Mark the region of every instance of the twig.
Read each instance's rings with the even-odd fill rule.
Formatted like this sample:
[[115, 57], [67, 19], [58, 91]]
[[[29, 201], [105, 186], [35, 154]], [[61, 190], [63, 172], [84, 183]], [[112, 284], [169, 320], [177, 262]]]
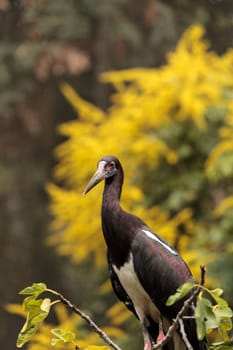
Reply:
[[[201, 271], [200, 286], [196, 287], [191, 296], [184, 302], [183, 306], [178, 313], [170, 326], [166, 335], [160, 342], [153, 346], [154, 350], [162, 349], [162, 348], [173, 336], [178, 326], [180, 326], [180, 330], [185, 344], [188, 350], [194, 350], [188, 340], [187, 336], [185, 332], [183, 323], [182, 319], [187, 309], [191, 306], [193, 301], [200, 291], [205, 282], [205, 266], [200, 267]], [[75, 305], [73, 304], [61, 294], [58, 294], [61, 302], [71, 309], [89, 324], [89, 325], [104, 341], [104, 342], [115, 350], [121, 350], [121, 348], [116, 345], [106, 334], [103, 330], [101, 330], [91, 318], [83, 312]]]
[[104, 342], [115, 350], [121, 350], [121, 348], [116, 345], [106, 334], [104, 331], [102, 331], [90, 317], [80, 310], [77, 306], [73, 304], [61, 294], [59, 294], [59, 299], [60, 297], [61, 302], [71, 309], [89, 324], [89, 325], [104, 341]]
[[193, 348], [188, 339], [187, 335], [185, 331], [184, 326], [182, 319], [179, 319], [180, 333], [181, 331], [182, 338], [188, 350], [193, 350]]
[[173, 336], [177, 328], [178, 328], [179, 322], [182, 318], [187, 310], [191, 305], [194, 300], [199, 293], [201, 289], [201, 286], [203, 286], [205, 282], [205, 266], [200, 266], [201, 271], [200, 286], [196, 287], [193, 292], [191, 296], [186, 300], [185, 301], [182, 307], [176, 316], [163, 339], [152, 348], [155, 350], [163, 349], [162, 348]]

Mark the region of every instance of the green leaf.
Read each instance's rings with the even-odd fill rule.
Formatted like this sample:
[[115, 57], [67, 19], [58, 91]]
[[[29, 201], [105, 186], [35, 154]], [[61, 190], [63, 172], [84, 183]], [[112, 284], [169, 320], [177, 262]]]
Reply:
[[197, 298], [197, 303], [195, 313], [195, 317], [202, 318], [204, 319], [208, 313], [212, 305], [210, 301], [207, 298], [199, 296], [198, 300]]
[[42, 311], [46, 311], [44, 312], [49, 313], [51, 306], [51, 299], [47, 298], [43, 299], [43, 300], [40, 307]]
[[231, 318], [233, 315], [233, 313], [230, 307], [223, 307], [220, 305], [216, 305], [213, 309], [213, 311], [217, 317], [222, 318]]
[[64, 341], [60, 339], [56, 338], [52, 338], [51, 340], [51, 344], [52, 346], [56, 346], [58, 344], [64, 343]]
[[51, 345], [54, 346], [59, 343], [64, 342], [64, 343], [69, 342], [73, 342], [75, 339], [75, 334], [73, 332], [64, 330], [62, 329], [52, 329], [51, 332], [58, 338], [53, 338], [51, 341]]
[[230, 339], [228, 333], [228, 328], [223, 320], [222, 320], [219, 325], [218, 330], [219, 334], [221, 335], [224, 340], [225, 341], [229, 341]]
[[210, 347], [210, 350], [232, 350], [233, 348], [233, 341], [228, 341], [224, 342], [220, 341], [222, 342], [213, 343]]
[[[29, 328], [28, 326], [26, 327], [24, 326], [18, 336], [16, 346], [19, 348], [21, 348], [24, 344], [28, 342], [35, 333], [39, 327], [38, 327], [35, 325]], [[24, 327], [25, 329], [23, 332]]]
[[187, 282], [185, 283], [177, 289], [176, 293], [170, 296], [169, 297], [166, 302], [166, 305], [169, 306], [173, 305], [174, 303], [183, 298], [192, 290], [195, 285], [193, 282]]
[[228, 307], [228, 304], [226, 300], [220, 297], [223, 293], [223, 290], [219, 288], [218, 288], [214, 290], [208, 290], [208, 291], [211, 296], [215, 301], [218, 304], [223, 307]]
[[219, 306], [224, 307], [222, 308], [228, 307], [228, 304], [226, 300], [220, 297], [216, 297], [214, 298], [216, 302]]
[[195, 311], [195, 315], [197, 328], [198, 339], [204, 339], [205, 333], [209, 333], [213, 329], [219, 328], [218, 329], [219, 334], [223, 337], [224, 341], [229, 341], [228, 331], [232, 329], [232, 323], [231, 318], [233, 314], [232, 310], [228, 306], [227, 302], [223, 299], [219, 297], [222, 293], [222, 290], [216, 289], [210, 293], [213, 298], [213, 296], [215, 301], [220, 299], [220, 304], [215, 305], [213, 306], [210, 300], [204, 297], [203, 296], [203, 292], [199, 294]]
[[218, 328], [219, 324], [219, 320], [211, 309], [210, 308], [208, 317], [205, 321], [206, 332], [208, 333], [214, 329]]
[[196, 321], [197, 335], [199, 340], [203, 340], [205, 336], [205, 332], [206, 328], [205, 327], [205, 323], [201, 321], [203, 320], [200, 319], [196, 319]]
[[230, 339], [228, 333], [232, 328], [232, 322], [230, 318], [223, 318], [220, 323], [218, 329], [219, 334], [223, 337], [224, 341], [229, 341]]
[[43, 283], [33, 283], [33, 285], [29, 287], [27, 287], [19, 292], [19, 294], [28, 295], [32, 295], [36, 298], [42, 293], [47, 290], [47, 286]]
[[27, 300], [25, 303], [25, 308], [26, 308], [28, 312], [26, 321], [23, 326], [18, 336], [17, 342], [16, 344], [18, 348], [20, 348], [26, 343], [27, 343], [40, 327], [42, 322], [47, 316], [50, 310], [51, 302], [52, 301], [48, 298], [37, 300], [36, 300], [32, 298], [26, 298]]
[[[214, 324], [214, 328], [218, 327], [218, 322], [216, 326], [216, 323], [215, 316], [212, 311], [212, 305], [210, 301], [202, 296], [202, 293], [198, 296], [196, 308], [195, 310], [195, 314], [197, 330], [198, 339], [201, 340], [205, 337], [207, 327], [210, 327], [211, 323]], [[205, 324], [208, 319], [209, 323]]]
[[33, 296], [28, 296], [30, 297], [26, 297], [23, 302], [23, 306], [24, 310], [28, 312], [32, 312], [34, 310], [38, 310], [41, 306], [43, 300], [41, 299], [35, 299], [35, 297]]
[[42, 322], [47, 316], [47, 315], [44, 311], [42, 315], [41, 313], [39, 317], [32, 319], [29, 317], [26, 321], [23, 327], [18, 336], [16, 345], [17, 345], [18, 348], [20, 348], [31, 339], [31, 338], [37, 331], [39, 329]]
[[209, 290], [209, 292], [212, 296], [213, 298], [218, 297], [219, 297], [223, 294], [223, 290], [219, 288], [217, 288], [213, 290]]

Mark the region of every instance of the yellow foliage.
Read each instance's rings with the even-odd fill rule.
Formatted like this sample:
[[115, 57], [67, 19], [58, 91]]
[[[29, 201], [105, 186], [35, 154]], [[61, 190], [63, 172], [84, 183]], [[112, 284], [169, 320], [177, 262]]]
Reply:
[[232, 208], [233, 210], [233, 196], [230, 196], [226, 198], [222, 201], [220, 203], [216, 209], [215, 209], [213, 214], [217, 217], [220, 217], [224, 215], [228, 209]]
[[[105, 346], [93, 346], [89, 344], [99, 344], [103, 343], [98, 334], [89, 330], [85, 331], [83, 329], [83, 321], [75, 313], [69, 314], [67, 308], [62, 304], [57, 304], [52, 308], [55, 312], [56, 317], [59, 324], [59, 328], [65, 330], [74, 332], [77, 336], [77, 340], [75, 340], [80, 349], [84, 350], [87, 349], [109, 349]], [[55, 350], [53, 349], [64, 350], [64, 343], [60, 343], [56, 344], [56, 347], [52, 346], [51, 343], [52, 335], [51, 330], [58, 327], [57, 325], [50, 323], [46, 323], [44, 322], [28, 344], [28, 350]], [[113, 326], [114, 327], [102, 327], [103, 331], [111, 337], [121, 337], [125, 334], [121, 330]], [[22, 310], [22, 305], [14, 304], [10, 304], [6, 306], [7, 311], [21, 316], [26, 317], [26, 313]], [[70, 343], [65, 343], [65, 349], [70, 350], [74, 350], [74, 344]]]
[[6, 310], [10, 313], [18, 315], [26, 318], [26, 311], [24, 311], [22, 305], [18, 304], [7, 304], [5, 307]]
[[[233, 50], [229, 51], [223, 58], [218, 56], [212, 52], [208, 52], [208, 45], [202, 40], [203, 30], [202, 26], [193, 26], [187, 30], [181, 39], [175, 51], [168, 55], [168, 64], [159, 69], [135, 69], [118, 72], [111, 72], [103, 74], [102, 81], [113, 83], [118, 93], [113, 98], [114, 107], [112, 107], [111, 114], [122, 115], [126, 116], [130, 114], [132, 119], [136, 120], [145, 129], [156, 128], [160, 128], [163, 124], [168, 123], [175, 119], [181, 122], [188, 119], [192, 119], [201, 127], [206, 126], [205, 119], [205, 112], [209, 106], [223, 102], [223, 98], [221, 93], [223, 88], [228, 88], [233, 86], [232, 76], [233, 54]], [[128, 87], [123, 85], [128, 82], [133, 82], [132, 86]]]
[[98, 123], [102, 121], [104, 117], [104, 113], [93, 105], [84, 100], [79, 96], [77, 95], [75, 90], [69, 85], [65, 83], [63, 83], [60, 88], [63, 94], [71, 103], [71, 104], [76, 112], [79, 112], [77, 116], [82, 118], [83, 117], [87, 122], [88, 120], [92, 123]]
[[[190, 120], [200, 129], [208, 129], [207, 112], [212, 106], [225, 107], [228, 125], [220, 130], [220, 136], [223, 140], [212, 152], [206, 162], [207, 171], [214, 166], [223, 152], [233, 151], [232, 125], [233, 121], [233, 100], [224, 98], [224, 91], [233, 88], [232, 70], [233, 66], [233, 51], [231, 50], [221, 57], [209, 50], [208, 45], [203, 39], [204, 29], [198, 25], [190, 28], [185, 32], [174, 51], [167, 56], [167, 64], [158, 69], [134, 69], [104, 73], [101, 78], [103, 82], [111, 83], [115, 89], [112, 99], [112, 105], [106, 113], [84, 100], [68, 84], [62, 84], [61, 91], [77, 113], [77, 119], [59, 126], [59, 132], [68, 139], [56, 148], [56, 152], [59, 162], [55, 170], [55, 178], [65, 182], [65, 188], [50, 184], [48, 190], [51, 200], [50, 208], [53, 216], [52, 233], [47, 242], [57, 247], [59, 254], [69, 256], [73, 262], [79, 262], [94, 254], [95, 260], [98, 266], [105, 266], [105, 244], [101, 233], [100, 220], [100, 207], [102, 187], [98, 186], [87, 197], [82, 197], [82, 191], [95, 170], [95, 165], [102, 155], [112, 154], [120, 158], [125, 171], [125, 182], [122, 195], [122, 207], [137, 214], [170, 243], [174, 244], [179, 234], [179, 228], [181, 224], [192, 238], [196, 225], [191, 208], [185, 208], [178, 214], [174, 216], [157, 206], [146, 207], [147, 200], [137, 184], [136, 174], [141, 168], [150, 170], [160, 166], [162, 160], [166, 162], [168, 167], [173, 167], [180, 161], [178, 152], [165, 142], [159, 135], [159, 131], [166, 126], [172, 127], [174, 122], [181, 125]], [[192, 269], [195, 275], [199, 277], [199, 265], [209, 261], [211, 254], [204, 256], [193, 248], [189, 236], [183, 236], [179, 246], [182, 255]], [[129, 312], [117, 303], [107, 312], [112, 324], [119, 325], [128, 317]], [[104, 285], [102, 291], [108, 290], [110, 285]]]
[[233, 103], [230, 103], [228, 107], [228, 116], [226, 126], [220, 128], [219, 133], [221, 139], [220, 141], [215, 147], [212, 151], [208, 158], [206, 162], [206, 169], [207, 175], [211, 175], [211, 173], [214, 169], [218, 167], [218, 164], [221, 159], [222, 156], [226, 154], [232, 154], [233, 152]]
[[[162, 158], [171, 166], [180, 161], [176, 149], [171, 149], [158, 135], [157, 131], [164, 126], [175, 121], [181, 123], [187, 120], [192, 120], [201, 128], [206, 128], [205, 114], [210, 106], [223, 104], [230, 111], [232, 107], [232, 102], [223, 98], [222, 90], [233, 86], [233, 81], [230, 75], [233, 64], [233, 50], [221, 57], [208, 50], [208, 45], [202, 38], [204, 31], [201, 26], [192, 26], [184, 34], [177, 46], [176, 50], [169, 54], [167, 64], [159, 69], [134, 69], [117, 72], [109, 72], [102, 75], [102, 80], [113, 84], [116, 90], [112, 98], [112, 105], [107, 113], [85, 101], [68, 84], [62, 84], [61, 91], [78, 114], [77, 120], [60, 125], [59, 131], [68, 139], [56, 148], [56, 154], [60, 162], [55, 170], [55, 178], [65, 180], [68, 189], [62, 189], [54, 185], [47, 186], [51, 199], [51, 211], [55, 217], [52, 224], [53, 234], [48, 240], [50, 244], [56, 245], [59, 253], [68, 256], [75, 262], [85, 259], [89, 254], [94, 253], [97, 264], [101, 266], [105, 264], [104, 243], [101, 233], [99, 209], [102, 188], [100, 186], [84, 198], [81, 193], [94, 170], [94, 166], [100, 157], [107, 154], [113, 154], [121, 159], [125, 172], [125, 185], [122, 198], [122, 205], [127, 209], [132, 210], [139, 215], [169, 241], [173, 244], [177, 233], [177, 228], [183, 220], [192, 231], [192, 212], [187, 208], [175, 218], [169, 221], [169, 215], [158, 208], [145, 208], [145, 197], [135, 183], [135, 174], [140, 167], [149, 168], [159, 167]], [[218, 158], [223, 149], [228, 150], [233, 150], [233, 143], [229, 141], [232, 133], [228, 140], [223, 142], [220, 150], [216, 147], [207, 161], [207, 168]], [[188, 241], [182, 244], [182, 254], [188, 248]]]
[[128, 319], [129, 315], [129, 312], [126, 307], [122, 303], [118, 302], [117, 303], [112, 306], [112, 307], [108, 309], [107, 314], [106, 314], [109, 319], [111, 319], [113, 324], [118, 325], [120, 324], [127, 319]]
[[[52, 334], [50, 330], [57, 327], [53, 324], [47, 323], [42, 323], [42, 324], [39, 330], [33, 337], [28, 346], [28, 350], [54, 350], [54, 348], [51, 344]], [[58, 304], [54, 306], [55, 313], [58, 318], [60, 324], [59, 327], [68, 330], [75, 332], [77, 326], [79, 322], [77, 319], [77, 315], [73, 314], [74, 315], [69, 316], [67, 310], [64, 305]], [[7, 307], [10, 312], [19, 314], [18, 309], [23, 307], [20, 305], [11, 305]], [[73, 350], [74, 345], [70, 344], [66, 344], [66, 350]], [[64, 345], [57, 344], [56, 349], [60, 350], [64, 349]], [[25, 312], [22, 316], [26, 317]], [[86, 341], [86, 346], [88, 343]]]
[[[48, 238], [48, 244], [56, 245], [60, 255], [67, 255], [76, 263], [81, 261], [87, 257], [90, 253], [94, 253], [98, 265], [102, 266], [105, 262], [105, 254], [102, 253], [105, 250], [103, 238], [101, 234], [100, 223], [98, 215], [93, 216], [89, 208], [98, 213], [98, 202], [94, 200], [91, 195], [84, 198], [82, 194], [72, 190], [65, 190], [53, 185], [49, 185], [48, 190], [52, 198], [56, 198], [57, 199], [51, 202], [51, 211], [62, 213], [52, 222], [52, 227], [54, 234]], [[82, 213], [86, 213], [86, 215], [80, 214]]]

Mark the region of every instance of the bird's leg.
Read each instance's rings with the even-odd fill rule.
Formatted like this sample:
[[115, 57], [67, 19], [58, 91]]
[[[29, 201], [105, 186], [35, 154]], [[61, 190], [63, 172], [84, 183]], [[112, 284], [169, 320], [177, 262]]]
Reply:
[[162, 321], [160, 318], [159, 323], [159, 332], [158, 336], [156, 340], [156, 343], [158, 343], [163, 340], [163, 339], [165, 336], [163, 330]]
[[152, 347], [149, 334], [147, 328], [145, 324], [147, 322], [144, 322], [142, 326], [142, 331], [144, 343], [144, 350], [152, 350]]
[[160, 343], [158, 342], [162, 341], [165, 336], [163, 332], [163, 331], [160, 330], [157, 338], [156, 343]]

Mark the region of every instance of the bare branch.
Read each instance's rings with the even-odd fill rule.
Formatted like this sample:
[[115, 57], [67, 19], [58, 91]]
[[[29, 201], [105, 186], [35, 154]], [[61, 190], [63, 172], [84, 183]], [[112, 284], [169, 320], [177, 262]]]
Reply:
[[200, 283], [201, 286], [204, 286], [205, 282], [205, 274], [206, 270], [205, 266], [202, 266], [201, 264], [200, 268], [201, 272]]
[[[195, 298], [199, 293], [201, 289], [205, 282], [205, 266], [200, 266], [201, 271], [200, 286], [195, 288], [191, 296], [184, 302], [183, 306], [178, 313], [176, 317], [173, 321], [167, 332], [165, 337], [157, 344], [153, 345], [153, 349], [156, 350], [162, 349], [162, 348], [173, 336], [179, 325], [180, 327], [181, 334], [184, 342], [188, 350], [194, 350], [188, 340], [187, 336], [185, 332], [183, 323], [182, 319], [183, 317], [188, 318], [188, 316], [185, 316], [187, 309], [191, 307], [193, 302]], [[75, 305], [73, 304], [61, 294], [58, 294], [61, 302], [71, 309], [89, 324], [89, 325], [104, 341], [104, 342], [115, 350], [121, 350], [121, 348], [116, 345], [106, 334], [103, 330], [101, 330], [91, 318], [83, 312]]]
[[59, 294], [59, 299], [60, 297], [61, 302], [71, 309], [89, 324], [89, 325], [104, 341], [104, 342], [115, 350], [121, 350], [121, 348], [116, 345], [106, 334], [103, 330], [101, 330], [91, 318], [83, 312], [75, 305], [73, 304], [61, 294]]
[[180, 333], [181, 331], [182, 338], [188, 350], [193, 350], [193, 348], [189, 341], [187, 337], [187, 335], [185, 331], [184, 326], [182, 319], [179, 319]]
[[[201, 272], [200, 282], [200, 286], [195, 288], [193, 292], [189, 298], [184, 302], [183, 306], [178, 313], [172, 323], [167, 332], [165, 337], [158, 343], [152, 348], [155, 350], [163, 349], [162, 348], [173, 336], [179, 325], [180, 319], [181, 321], [183, 317], [188, 309], [189, 308], [191, 307], [192, 303], [201, 290], [201, 286], [203, 286], [205, 282], [205, 270], [206, 272], [205, 266], [200, 266]], [[183, 338], [184, 342], [186, 341]]]

